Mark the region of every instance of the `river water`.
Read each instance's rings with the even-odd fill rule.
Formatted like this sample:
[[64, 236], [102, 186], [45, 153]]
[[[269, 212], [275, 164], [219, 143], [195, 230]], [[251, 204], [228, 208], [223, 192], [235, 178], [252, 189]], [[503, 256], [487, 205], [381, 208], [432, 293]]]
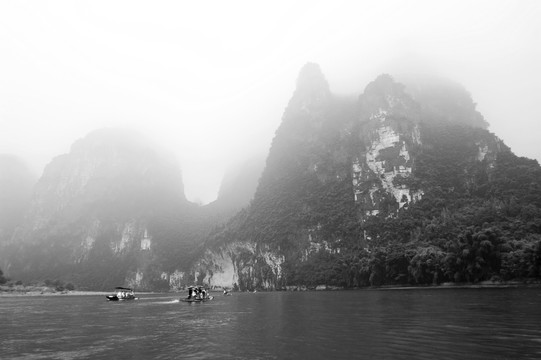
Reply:
[[196, 304], [178, 302], [179, 294], [141, 295], [139, 300], [130, 302], [107, 302], [104, 296], [36, 296], [0, 297], [0, 359], [312, 359], [541, 359], [541, 288], [513, 288], [508, 289], [451, 289], [373, 290], [322, 292], [281, 292], [235, 293], [231, 296], [217, 295], [213, 301]]

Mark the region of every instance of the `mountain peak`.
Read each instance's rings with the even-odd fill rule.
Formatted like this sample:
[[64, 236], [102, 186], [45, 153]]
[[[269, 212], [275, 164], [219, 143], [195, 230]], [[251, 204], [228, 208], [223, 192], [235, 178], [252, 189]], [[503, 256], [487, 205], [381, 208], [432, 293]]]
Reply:
[[296, 94], [305, 96], [314, 97], [326, 96], [330, 94], [329, 85], [323, 74], [319, 65], [315, 63], [307, 62], [301, 69], [299, 75], [297, 79]]
[[370, 118], [382, 113], [392, 113], [396, 115], [403, 115], [412, 117], [412, 111], [417, 113], [419, 106], [405, 91], [405, 86], [397, 82], [388, 74], [381, 74], [373, 81], [367, 85], [364, 92], [360, 98], [360, 102], [362, 110]]
[[95, 154], [93, 155], [102, 154], [109, 155], [109, 153], [112, 149], [121, 150], [124, 152], [134, 151], [134, 149], [144, 149], [150, 146], [150, 140], [146, 139], [144, 135], [135, 130], [119, 128], [103, 128], [92, 131], [88, 134], [74, 143], [71, 148], [71, 152], [77, 154], [85, 153], [89, 152]]

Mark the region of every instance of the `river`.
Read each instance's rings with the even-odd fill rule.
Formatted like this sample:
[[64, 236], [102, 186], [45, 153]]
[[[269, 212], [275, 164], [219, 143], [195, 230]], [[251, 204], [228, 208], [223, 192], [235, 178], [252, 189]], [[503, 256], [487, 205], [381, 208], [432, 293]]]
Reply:
[[140, 295], [140, 300], [128, 302], [107, 302], [104, 296], [0, 296], [0, 359], [318, 359], [528, 359], [541, 358], [541, 288], [509, 288], [505, 289], [432, 289], [335, 291], [329, 292], [279, 292], [235, 293], [231, 296], [217, 295], [211, 302], [191, 304], [178, 301], [178, 295], [168, 294]]

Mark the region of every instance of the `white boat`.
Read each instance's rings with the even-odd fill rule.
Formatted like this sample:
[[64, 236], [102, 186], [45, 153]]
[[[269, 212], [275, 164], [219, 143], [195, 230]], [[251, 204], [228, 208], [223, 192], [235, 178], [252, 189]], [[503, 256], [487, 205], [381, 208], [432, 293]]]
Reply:
[[107, 295], [106, 297], [108, 301], [120, 301], [137, 300], [138, 298], [134, 295], [134, 290], [130, 288], [120, 287], [115, 287], [116, 293], [112, 295]]

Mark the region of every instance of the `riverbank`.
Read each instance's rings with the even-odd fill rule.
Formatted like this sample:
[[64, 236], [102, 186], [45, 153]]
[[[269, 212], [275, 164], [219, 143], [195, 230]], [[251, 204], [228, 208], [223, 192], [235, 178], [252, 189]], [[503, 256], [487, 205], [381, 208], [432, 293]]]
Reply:
[[[304, 286], [287, 286], [284, 291], [334, 291], [357, 290], [371, 291], [384, 290], [430, 290], [453, 289], [509, 288], [528, 287], [541, 287], [541, 279], [526, 279], [521, 281], [485, 281], [477, 283], [453, 283], [449, 282], [436, 285], [389, 285], [354, 288], [346, 288], [334, 286], [321, 285], [311, 288]], [[68, 290], [59, 291], [54, 288], [45, 286], [25, 286], [21, 285], [7, 286], [0, 286], [0, 297], [5, 296], [71, 296], [94, 295], [98, 296], [110, 295], [112, 292], [94, 291]]]
[[88, 295], [108, 295], [112, 292], [87, 291], [69, 290], [58, 291], [54, 288], [45, 286], [31, 286], [16, 285], [12, 286], [0, 286], [0, 297], [5, 296], [58, 296], [62, 295], [65, 296]]
[[436, 285], [419, 285], [415, 286], [407, 285], [402, 286], [398, 285], [393, 285], [376, 287], [364, 288], [362, 289], [371, 290], [404, 290], [427, 289], [471, 289], [494, 288], [505, 288], [528, 287], [541, 287], [541, 280], [537, 279], [526, 279], [521, 281], [514, 280], [512, 281], [484, 281], [477, 283], [455, 283], [449, 282]]
[[541, 287], [541, 279], [532, 278], [532, 279], [501, 281], [484, 281], [476, 283], [456, 283], [448, 282], [439, 284], [425, 285], [387, 285], [362, 287], [346, 288], [337, 286], [323, 285], [319, 285], [314, 287], [302, 286], [287, 286], [282, 290], [287, 291], [334, 291], [357, 290], [373, 291], [374, 290], [412, 290], [435, 289], [454, 289], [499, 288], [528, 287]]

